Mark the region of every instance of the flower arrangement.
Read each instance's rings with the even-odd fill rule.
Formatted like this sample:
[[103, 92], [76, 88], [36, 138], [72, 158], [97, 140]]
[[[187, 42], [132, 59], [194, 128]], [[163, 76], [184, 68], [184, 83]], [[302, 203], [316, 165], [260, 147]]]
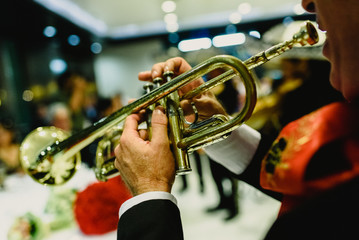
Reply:
[[71, 226], [75, 223], [73, 209], [73, 205], [76, 195], [76, 189], [70, 189], [59, 187], [61, 188], [52, 188], [50, 192], [49, 198], [46, 204], [44, 213], [49, 216], [51, 216], [51, 221], [44, 221], [38, 216], [30, 212], [28, 212], [22, 216], [17, 217], [8, 232], [8, 240], [41, 240], [43, 239], [54, 231], [66, 228]]
[[40, 240], [44, 238], [48, 233], [48, 226], [41, 221], [42, 220], [29, 212], [24, 215], [17, 218], [16, 218], [9, 231], [7, 236], [8, 240]]
[[117, 229], [118, 218], [118, 211], [123, 202], [130, 198], [131, 194], [123, 182], [120, 176], [113, 178], [106, 182], [97, 182], [90, 185], [84, 190], [77, 193], [77, 197], [74, 206], [74, 210], [75, 218], [82, 232], [88, 235], [95, 235], [104, 234]]
[[47, 222], [30, 212], [16, 218], [8, 232], [8, 240], [41, 240], [50, 234], [55, 231], [74, 226], [76, 222], [83, 233], [87, 235], [97, 235], [104, 234], [117, 229], [118, 218], [118, 211], [123, 202], [130, 198], [131, 194], [123, 182], [120, 175], [105, 182], [98, 182], [90, 184], [82, 191], [61, 187], [56, 187], [50, 190], [50, 194], [43, 213], [47, 216]]

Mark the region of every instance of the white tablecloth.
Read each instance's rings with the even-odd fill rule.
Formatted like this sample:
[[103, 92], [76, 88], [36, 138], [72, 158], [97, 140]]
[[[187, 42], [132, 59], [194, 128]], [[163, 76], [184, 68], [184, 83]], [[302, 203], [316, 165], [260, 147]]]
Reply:
[[[16, 174], [7, 177], [5, 181], [5, 189], [0, 190], [0, 240], [3, 240], [7, 239], [7, 234], [16, 217], [23, 216], [25, 213], [30, 212], [45, 221], [50, 217], [45, 214], [44, 210], [49, 197], [51, 187], [42, 185], [36, 182], [27, 175]], [[90, 236], [84, 235], [76, 225], [75, 226], [65, 229], [52, 232], [45, 240], [82, 240], [86, 239], [111, 240], [116, 240], [116, 231], [104, 235], [96, 236]], [[83, 164], [81, 167], [70, 181], [59, 187], [64, 188], [74, 188], [80, 190], [84, 189], [89, 184], [96, 181], [94, 173]]]

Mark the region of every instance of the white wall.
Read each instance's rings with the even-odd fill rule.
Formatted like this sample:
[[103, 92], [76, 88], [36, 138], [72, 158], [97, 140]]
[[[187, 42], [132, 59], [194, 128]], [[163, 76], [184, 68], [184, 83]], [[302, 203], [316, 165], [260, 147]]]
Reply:
[[128, 99], [133, 98], [138, 98], [142, 93], [142, 87], [144, 83], [138, 80], [137, 76], [140, 71], [149, 70], [156, 61], [153, 57], [162, 51], [161, 42], [155, 39], [151, 40], [137, 41], [133, 43], [128, 43], [117, 46], [104, 49], [98, 56], [95, 61], [95, 76], [99, 94], [104, 97], [110, 97], [118, 93], [121, 93], [123, 97], [122, 99], [124, 104], [127, 104]]

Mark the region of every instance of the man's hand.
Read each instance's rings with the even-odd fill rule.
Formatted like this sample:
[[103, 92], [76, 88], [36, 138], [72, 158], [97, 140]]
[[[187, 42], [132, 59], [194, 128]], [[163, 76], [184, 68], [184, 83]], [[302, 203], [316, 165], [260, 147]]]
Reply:
[[144, 130], [138, 130], [138, 126], [141, 119], [141, 114], [135, 114], [131, 115], [126, 119], [123, 133], [120, 139], [120, 143], [115, 150], [116, 159], [115, 164], [120, 173], [122, 178], [127, 185], [134, 196], [143, 193], [153, 191], [163, 191], [170, 192], [175, 178], [175, 164], [173, 156], [170, 150], [170, 145], [167, 133], [167, 118], [161, 107], [157, 107], [153, 113], [152, 120], [152, 138], [150, 142], [144, 137], [148, 135], [140, 132]]
[[[211, 91], [207, 91], [191, 99], [184, 100], [181, 102], [181, 106], [184, 111], [187, 120], [191, 122], [193, 119], [193, 113], [191, 103], [192, 102], [194, 103], [198, 111], [199, 115], [199, 120], [207, 119], [215, 114], [220, 114], [227, 115], [224, 109], [222, 106], [217, 100], [214, 95]], [[174, 76], [177, 76], [191, 69], [191, 66], [183, 58], [178, 57], [172, 58], [164, 62], [157, 63], [153, 65], [151, 71], [140, 72], [138, 76], [139, 80], [146, 81], [151, 81], [158, 77], [162, 77], [163, 73], [167, 71], [171, 71], [174, 72]], [[179, 95], [181, 96], [204, 83], [203, 79], [199, 78], [182, 87], [178, 91]]]

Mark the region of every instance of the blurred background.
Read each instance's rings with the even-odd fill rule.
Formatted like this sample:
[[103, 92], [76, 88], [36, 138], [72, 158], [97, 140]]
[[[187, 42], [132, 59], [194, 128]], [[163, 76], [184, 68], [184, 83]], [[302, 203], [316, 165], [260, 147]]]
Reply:
[[[151, 69], [153, 64], [176, 56], [182, 56], [193, 66], [210, 57], [220, 54], [229, 54], [244, 60], [255, 54], [291, 37], [288, 33], [305, 20], [315, 21], [314, 16], [305, 12], [298, 0], [172, 0], [134, 0], [128, 1], [108, 0], [2, 0], [0, 10], [0, 203], [1, 239], [116, 239], [117, 207], [111, 199], [115, 198], [122, 203], [129, 195], [113, 196], [106, 191], [99, 193], [91, 185], [98, 184], [91, 169], [95, 163], [96, 144], [92, 144], [81, 152], [83, 162], [78, 174], [69, 183], [57, 188], [42, 186], [30, 179], [21, 168], [19, 160], [19, 146], [26, 135], [36, 127], [53, 125], [74, 133], [90, 125], [120, 108], [132, 98], [139, 98], [144, 92], [141, 82], [137, 80], [138, 72]], [[277, 214], [279, 203], [245, 184], [231, 178], [229, 174], [207, 158], [203, 152], [199, 151], [192, 155], [194, 173], [177, 179], [173, 194], [178, 198], [183, 218], [186, 239], [254, 239], [262, 239]], [[252, 118], [247, 123], [255, 129], [274, 138], [285, 124], [327, 103], [342, 98], [330, 86], [326, 88], [323, 83], [328, 81], [330, 66], [322, 57], [320, 46], [296, 50], [254, 70], [258, 91], [258, 102]], [[213, 90], [230, 113], [234, 113], [240, 108], [244, 95], [243, 86], [235, 79], [223, 87]], [[99, 210], [107, 205], [115, 220], [107, 224], [109, 216]], [[82, 212], [95, 214], [89, 220], [77, 211], [81, 199]], [[120, 188], [119, 192], [127, 192], [122, 183], [111, 183]], [[85, 209], [98, 201], [98, 209]], [[95, 215], [100, 211], [102, 216]]]
[[[142, 1], [138, 0], [126, 1], [104, 0], [105, 1], [57, 0], [4, 0], [1, 7], [0, 44], [1, 51], [0, 62], [0, 103], [15, 119], [22, 132], [31, 130], [35, 116], [32, 111], [35, 103], [47, 98], [58, 90], [56, 80], [62, 73], [69, 71], [80, 74], [86, 78], [96, 97], [112, 97], [120, 93], [122, 101], [126, 103], [129, 98], [136, 98], [142, 94], [142, 84], [136, 80], [139, 71], [150, 69], [153, 63], [175, 56], [183, 56], [193, 64], [210, 56], [221, 53], [230, 54], [246, 59], [250, 54], [242, 50], [246, 45], [245, 37], [241, 37], [240, 41], [231, 46], [214, 46], [211, 41], [218, 35], [238, 33], [253, 36], [260, 39], [262, 34], [275, 24], [292, 21], [296, 19], [311, 19], [310, 15], [305, 14], [297, 0], [287, 1], [283, 0], [269, 1], [264, 0], [248, 1], [223, 0], [199, 1], [180, 0], [176, 1]], [[188, 47], [183, 40], [200, 39], [198, 43]]]

